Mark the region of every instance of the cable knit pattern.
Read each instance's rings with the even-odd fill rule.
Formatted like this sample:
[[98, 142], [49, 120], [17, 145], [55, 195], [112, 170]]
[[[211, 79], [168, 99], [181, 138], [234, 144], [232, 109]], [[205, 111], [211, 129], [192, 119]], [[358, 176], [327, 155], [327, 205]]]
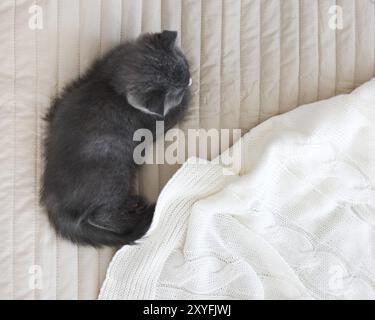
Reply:
[[[375, 78], [349, 95], [343, 95], [301, 107], [286, 114], [269, 119], [244, 136], [231, 150], [224, 153], [220, 159], [231, 164], [225, 171], [218, 161], [200, 163], [191, 158], [169, 182], [160, 195], [151, 229], [138, 246], [126, 246], [118, 251], [110, 265], [100, 295], [100, 299], [344, 299], [375, 298]], [[229, 169], [234, 175], [227, 175]]]

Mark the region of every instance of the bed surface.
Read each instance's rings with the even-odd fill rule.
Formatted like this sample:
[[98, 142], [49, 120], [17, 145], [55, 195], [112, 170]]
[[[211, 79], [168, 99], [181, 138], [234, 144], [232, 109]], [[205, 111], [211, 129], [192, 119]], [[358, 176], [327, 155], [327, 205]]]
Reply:
[[[193, 79], [191, 112], [179, 128], [240, 128], [246, 131], [273, 115], [291, 110], [297, 106], [350, 91], [375, 75], [375, 3], [371, 0], [222, 0], [34, 0], [2, 0], [0, 4], [0, 262], [0, 299], [95, 299], [114, 251], [110, 249], [96, 249], [79, 247], [57, 238], [38, 203], [39, 181], [42, 170], [42, 140], [45, 123], [41, 120], [47, 109], [53, 96], [63, 88], [66, 82], [84, 72], [92, 61], [123, 40], [135, 37], [140, 33], [167, 29], [180, 31], [180, 43], [190, 62]], [[165, 165], [149, 165], [139, 173], [137, 189], [151, 200], [155, 200], [160, 190], [178, 167]], [[328, 12], [333, 4], [343, 8], [343, 30], [336, 30], [329, 28], [332, 15]], [[32, 18], [35, 8], [43, 10], [43, 27], [35, 30]]]

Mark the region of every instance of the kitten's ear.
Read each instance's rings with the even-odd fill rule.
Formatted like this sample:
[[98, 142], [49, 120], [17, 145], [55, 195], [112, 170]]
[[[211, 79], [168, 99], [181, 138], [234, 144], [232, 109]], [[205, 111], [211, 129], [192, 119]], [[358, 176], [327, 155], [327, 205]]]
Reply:
[[165, 116], [164, 115], [164, 109], [165, 93], [161, 91], [157, 90], [153, 92], [153, 93], [149, 98], [149, 102], [147, 106], [147, 109], [151, 111], [161, 117]]
[[165, 97], [164, 104], [164, 116], [173, 108], [181, 104], [182, 100], [184, 96], [182, 90], [178, 90], [176, 91], [168, 92]]
[[164, 113], [164, 105], [165, 95], [158, 91], [156, 91], [148, 93], [147, 101], [141, 101], [137, 96], [130, 93], [127, 94], [127, 99], [130, 105], [136, 109], [137, 109], [143, 112], [143, 113], [155, 115], [162, 117]]
[[136, 109], [143, 111], [146, 109], [145, 103], [144, 103], [135, 95], [131, 93], [127, 93], [126, 96], [127, 100], [130, 105]]
[[176, 42], [177, 36], [177, 31], [171, 31], [165, 30], [161, 33], [160, 34], [160, 39], [162, 43], [166, 48], [170, 49], [174, 47]]

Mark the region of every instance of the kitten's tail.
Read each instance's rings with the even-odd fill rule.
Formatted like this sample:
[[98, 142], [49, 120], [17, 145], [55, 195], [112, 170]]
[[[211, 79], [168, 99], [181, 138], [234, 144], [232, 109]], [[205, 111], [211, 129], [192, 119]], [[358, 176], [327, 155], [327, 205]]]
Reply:
[[140, 238], [145, 235], [151, 224], [155, 206], [148, 206], [142, 198], [134, 196], [127, 199], [126, 203], [127, 205], [126, 209], [120, 210], [118, 212], [101, 208], [85, 213], [83, 217], [78, 222], [73, 220], [67, 221], [65, 215], [58, 215], [60, 217], [65, 216], [63, 221], [56, 219], [57, 215], [52, 215], [49, 211], [50, 219], [58, 234], [68, 239], [77, 244], [84, 245], [88, 245], [96, 247], [109, 246], [120, 246], [128, 244], [133, 244]]

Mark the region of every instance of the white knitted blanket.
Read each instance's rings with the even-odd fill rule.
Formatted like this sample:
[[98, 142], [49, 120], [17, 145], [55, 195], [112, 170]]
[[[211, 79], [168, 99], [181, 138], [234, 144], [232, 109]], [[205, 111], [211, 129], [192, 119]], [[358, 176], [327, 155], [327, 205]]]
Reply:
[[227, 175], [220, 165], [210, 162], [199, 164], [189, 161], [180, 169], [163, 190], [158, 201], [153, 224], [148, 236], [138, 246], [125, 246], [117, 252], [109, 268], [99, 298], [105, 299], [340, 299], [375, 298], [375, 79], [348, 95], [338, 96], [328, 100], [303, 106], [286, 114], [270, 119], [248, 133], [232, 149], [232, 158], [228, 152], [222, 154], [222, 159], [234, 158], [231, 168], [236, 175]]

